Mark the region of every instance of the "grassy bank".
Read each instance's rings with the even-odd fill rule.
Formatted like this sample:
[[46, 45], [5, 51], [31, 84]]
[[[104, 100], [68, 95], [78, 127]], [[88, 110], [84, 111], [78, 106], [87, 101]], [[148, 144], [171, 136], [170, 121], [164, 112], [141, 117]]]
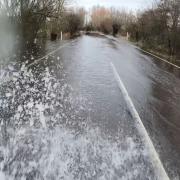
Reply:
[[166, 51], [162, 49], [158, 50], [154, 48], [151, 48], [146, 45], [142, 44], [144, 43], [134, 41], [132, 40], [129, 41], [131, 42], [135, 45], [146, 51], [147, 51], [155, 55], [168, 61], [169, 62], [178, 66], [180, 66], [180, 57], [176, 56], [170, 56]]

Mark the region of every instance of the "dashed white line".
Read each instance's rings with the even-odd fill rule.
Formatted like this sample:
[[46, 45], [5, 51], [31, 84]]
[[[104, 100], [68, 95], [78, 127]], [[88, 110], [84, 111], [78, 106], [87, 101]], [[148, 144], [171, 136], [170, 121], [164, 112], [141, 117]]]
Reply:
[[111, 66], [116, 80], [126, 102], [127, 106], [128, 107], [131, 114], [136, 123], [137, 127], [138, 130], [143, 139], [143, 141], [148, 150], [150, 154], [151, 159], [154, 166], [157, 171], [159, 179], [166, 180], [170, 180], [165, 170], [157, 152], [156, 151], [151, 139], [150, 138], [146, 130], [134, 105], [129, 95], [127, 90], [120, 77], [113, 63], [110, 63]]

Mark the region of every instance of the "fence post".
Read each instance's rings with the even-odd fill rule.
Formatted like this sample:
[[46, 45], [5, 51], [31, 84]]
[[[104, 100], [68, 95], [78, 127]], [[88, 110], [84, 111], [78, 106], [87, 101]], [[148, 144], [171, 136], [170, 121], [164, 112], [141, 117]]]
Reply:
[[61, 42], [63, 39], [63, 34], [61, 30]]

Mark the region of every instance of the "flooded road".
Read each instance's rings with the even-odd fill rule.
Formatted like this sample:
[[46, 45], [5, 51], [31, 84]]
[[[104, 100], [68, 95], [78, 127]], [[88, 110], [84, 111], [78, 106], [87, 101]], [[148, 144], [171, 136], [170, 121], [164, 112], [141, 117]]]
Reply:
[[144, 54], [127, 42], [122, 40], [118, 41], [103, 37], [82, 36], [76, 39], [64, 42], [48, 42], [44, 50], [29, 56], [24, 56], [23, 62], [16, 57], [0, 70], [0, 105], [1, 137], [0, 152], [0, 177], [8, 179], [105, 179], [135, 179], [153, 179], [163, 179], [161, 169], [153, 158], [149, 149], [140, 132], [122, 93], [119, 88], [111, 66], [113, 64], [125, 87], [159, 155], [163, 165], [170, 179], [179, 179], [180, 171], [180, 143], [178, 138], [180, 129], [180, 113], [177, 109], [180, 105], [180, 72], [171, 66]]

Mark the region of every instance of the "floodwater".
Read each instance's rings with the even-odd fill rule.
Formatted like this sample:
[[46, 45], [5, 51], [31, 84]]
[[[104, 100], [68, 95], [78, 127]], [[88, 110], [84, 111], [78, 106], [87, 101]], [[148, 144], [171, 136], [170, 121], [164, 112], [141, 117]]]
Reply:
[[165, 63], [144, 54], [126, 41], [112, 39], [104, 37], [84, 36], [75, 39], [63, 42], [47, 42], [39, 49], [32, 49], [21, 56], [15, 55], [11, 56], [6, 63], [1, 66], [0, 73], [0, 120], [1, 124], [0, 145], [0, 179], [46, 179], [50, 180], [61, 179], [104, 179], [111, 180], [122, 179], [129, 180], [162, 179], [145, 143], [127, 106], [123, 95], [119, 89], [110, 64], [113, 63], [126, 88], [157, 151], [169, 177], [175, 180], [179, 179], [180, 173], [180, 144], [179, 140], [180, 122], [180, 112], [178, 108], [180, 104], [180, 74], [179, 70]]

